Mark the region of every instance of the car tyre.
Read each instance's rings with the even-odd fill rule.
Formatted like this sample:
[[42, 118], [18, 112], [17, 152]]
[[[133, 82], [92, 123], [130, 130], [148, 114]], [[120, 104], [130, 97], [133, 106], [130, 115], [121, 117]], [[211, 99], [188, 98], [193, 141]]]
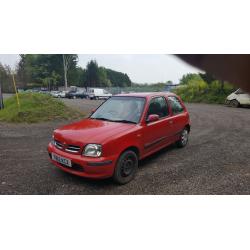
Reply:
[[187, 128], [185, 127], [182, 131], [180, 137], [180, 138], [176, 143], [176, 145], [180, 148], [182, 148], [186, 146], [188, 142], [188, 140], [189, 132]]
[[122, 153], [117, 162], [115, 170], [113, 176], [113, 180], [117, 183], [121, 185], [125, 184], [129, 182], [134, 178], [136, 173], [138, 169], [138, 157], [137, 155], [134, 151], [128, 150], [123, 153]]
[[241, 105], [240, 104], [237, 100], [233, 99], [235, 100], [230, 101], [230, 106], [236, 108], [237, 108]]

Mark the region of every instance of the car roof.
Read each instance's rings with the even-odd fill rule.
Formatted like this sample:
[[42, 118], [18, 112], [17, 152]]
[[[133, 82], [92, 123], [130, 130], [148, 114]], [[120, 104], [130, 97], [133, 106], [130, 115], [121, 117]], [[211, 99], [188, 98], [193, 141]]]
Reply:
[[135, 97], [147, 97], [149, 98], [155, 96], [175, 96], [177, 95], [171, 92], [143, 92], [139, 93], [133, 93], [119, 94], [114, 96], [120, 96]]

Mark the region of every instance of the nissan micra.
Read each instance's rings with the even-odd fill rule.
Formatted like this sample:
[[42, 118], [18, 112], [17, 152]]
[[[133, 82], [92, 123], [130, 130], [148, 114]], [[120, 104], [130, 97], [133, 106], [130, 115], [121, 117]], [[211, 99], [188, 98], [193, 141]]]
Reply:
[[173, 93], [132, 93], [113, 96], [102, 104], [87, 118], [75, 123], [64, 126], [55, 130], [53, 134], [53, 138], [48, 147], [49, 156], [53, 164], [62, 170], [78, 176], [99, 179], [113, 177], [114, 181], [120, 184], [125, 184], [133, 179], [138, 168], [138, 161], [175, 142], [179, 148], [187, 145], [190, 128], [190, 121], [188, 112], [181, 99]]

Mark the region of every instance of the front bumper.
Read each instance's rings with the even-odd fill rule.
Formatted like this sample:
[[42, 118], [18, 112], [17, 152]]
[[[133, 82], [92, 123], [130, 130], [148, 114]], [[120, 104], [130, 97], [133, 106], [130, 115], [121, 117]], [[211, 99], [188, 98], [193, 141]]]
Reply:
[[[116, 157], [103, 157], [95, 158], [87, 157], [77, 154], [72, 154], [58, 149], [53, 145], [50, 142], [48, 146], [48, 151], [50, 158], [51, 162], [57, 167], [66, 172], [76, 175], [84, 177], [98, 179], [102, 179], [107, 178], [112, 176], [114, 171], [116, 159]], [[72, 162], [72, 168], [64, 165], [53, 160], [52, 161], [51, 154], [54, 153], [60, 156], [70, 159]]]

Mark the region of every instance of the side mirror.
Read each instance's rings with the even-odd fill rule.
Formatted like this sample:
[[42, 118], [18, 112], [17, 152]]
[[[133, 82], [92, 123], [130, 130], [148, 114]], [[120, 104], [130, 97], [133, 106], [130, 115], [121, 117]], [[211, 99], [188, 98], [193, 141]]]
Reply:
[[159, 119], [159, 115], [155, 114], [150, 114], [152, 115], [149, 115], [147, 119], [147, 123], [151, 123], [152, 122], [160, 120]]

